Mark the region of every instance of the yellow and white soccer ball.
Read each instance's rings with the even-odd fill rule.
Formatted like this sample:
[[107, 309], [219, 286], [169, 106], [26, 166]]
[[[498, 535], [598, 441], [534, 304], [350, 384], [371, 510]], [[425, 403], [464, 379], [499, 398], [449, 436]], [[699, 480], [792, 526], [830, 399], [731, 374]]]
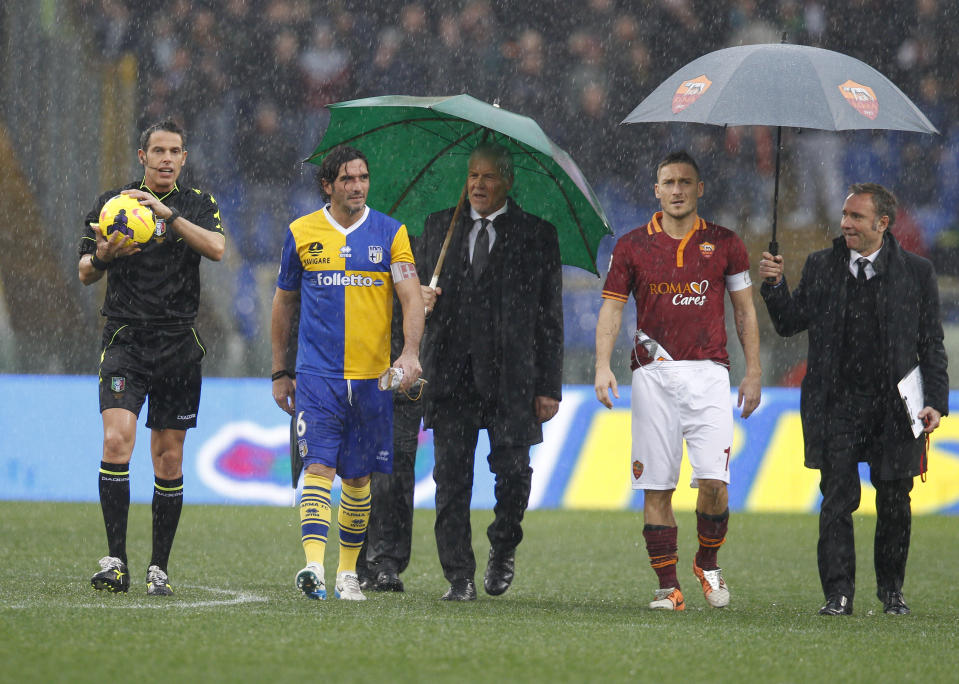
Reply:
[[113, 197], [104, 204], [99, 217], [99, 230], [107, 237], [117, 231], [139, 243], [145, 243], [153, 238], [156, 226], [156, 219], [152, 210], [146, 206], [140, 205], [139, 201], [129, 195], [120, 194]]

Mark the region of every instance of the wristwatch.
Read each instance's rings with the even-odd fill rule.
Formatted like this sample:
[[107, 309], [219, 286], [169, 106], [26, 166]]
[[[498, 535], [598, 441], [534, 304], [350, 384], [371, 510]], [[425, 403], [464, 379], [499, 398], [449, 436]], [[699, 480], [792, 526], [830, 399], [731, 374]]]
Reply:
[[181, 217], [180, 212], [175, 208], [170, 207], [171, 215], [166, 219], [165, 219], [167, 226], [171, 226], [176, 219]]

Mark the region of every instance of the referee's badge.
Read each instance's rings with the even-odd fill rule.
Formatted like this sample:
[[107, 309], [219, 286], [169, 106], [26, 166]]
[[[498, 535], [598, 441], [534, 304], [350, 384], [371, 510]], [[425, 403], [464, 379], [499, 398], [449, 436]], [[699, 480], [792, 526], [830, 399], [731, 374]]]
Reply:
[[158, 242], [162, 242], [166, 235], [167, 229], [166, 224], [166, 220], [161, 218], [157, 218], [154, 233], [154, 237]]
[[113, 393], [122, 393], [125, 389], [126, 381], [125, 377], [121, 377], [113, 376], [111, 379], [110, 388]]
[[370, 245], [368, 248], [368, 253], [370, 262], [374, 264], [378, 264], [382, 262], [383, 256], [383, 250], [382, 246], [378, 245]]

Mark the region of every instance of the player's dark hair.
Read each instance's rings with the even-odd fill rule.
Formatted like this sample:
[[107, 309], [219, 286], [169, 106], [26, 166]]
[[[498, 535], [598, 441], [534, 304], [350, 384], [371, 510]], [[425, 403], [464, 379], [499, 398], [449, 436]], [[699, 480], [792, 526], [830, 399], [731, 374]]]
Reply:
[[186, 134], [182, 127], [172, 120], [167, 119], [153, 124], [144, 129], [140, 136], [139, 145], [139, 149], [146, 151], [151, 137], [154, 132], [160, 131], [164, 131], [176, 134], [181, 137], [181, 147], [186, 150]]
[[700, 170], [694, 158], [685, 150], [680, 150], [669, 153], [659, 161], [656, 170], [656, 177], [658, 178], [659, 173], [663, 167], [673, 164], [688, 164], [695, 170], [697, 180], [701, 180]]
[[369, 172], [369, 164], [365, 155], [359, 150], [351, 146], [341, 145], [332, 149], [324, 158], [316, 174], [316, 179], [319, 189], [324, 201], [329, 201], [330, 197], [323, 187], [324, 182], [329, 183], [332, 187], [342, 166], [350, 161], [359, 160], [364, 162]]
[[849, 186], [849, 194], [867, 194], [871, 196], [874, 208], [877, 215], [877, 219], [887, 215], [888, 219], [887, 231], [893, 227], [895, 221], [898, 204], [898, 200], [892, 192], [880, 184], [874, 183], [856, 183]]
[[512, 154], [508, 148], [501, 144], [493, 142], [482, 142], [475, 147], [470, 156], [471, 161], [474, 157], [480, 157], [492, 161], [503, 178], [512, 183], [514, 178], [513, 161]]

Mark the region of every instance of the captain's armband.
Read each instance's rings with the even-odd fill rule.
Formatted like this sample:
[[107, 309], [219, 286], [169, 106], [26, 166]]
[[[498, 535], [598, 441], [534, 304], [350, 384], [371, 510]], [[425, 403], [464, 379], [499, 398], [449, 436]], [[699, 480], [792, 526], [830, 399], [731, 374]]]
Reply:
[[394, 283], [397, 283], [404, 280], [417, 277], [416, 269], [414, 264], [410, 262], [398, 262], [391, 264], [391, 272]]

